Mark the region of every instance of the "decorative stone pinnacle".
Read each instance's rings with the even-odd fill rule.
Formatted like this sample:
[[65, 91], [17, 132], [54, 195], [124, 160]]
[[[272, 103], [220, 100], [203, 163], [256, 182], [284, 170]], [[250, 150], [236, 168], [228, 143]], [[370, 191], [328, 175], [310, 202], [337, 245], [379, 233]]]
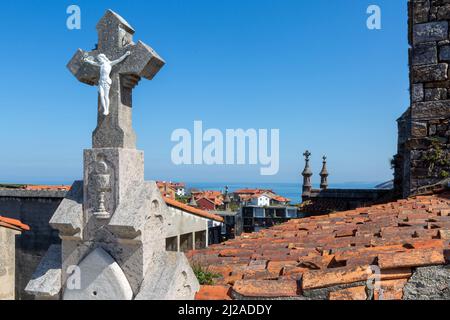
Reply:
[[307, 149], [303, 155], [305, 158], [305, 167], [302, 173], [303, 179], [302, 197], [307, 196], [310, 194], [312, 188], [311, 181], [311, 177], [313, 174], [309, 166], [309, 158], [311, 154]]
[[302, 173], [302, 174], [304, 177], [307, 176], [311, 177], [312, 176], [312, 172], [309, 166], [309, 160], [310, 162], [309, 156], [310, 158], [311, 154], [307, 149], [304, 154], [303, 154], [305, 158], [305, 167]]
[[323, 164], [321, 172], [320, 171], [321, 181], [320, 188], [323, 189], [327, 189], [328, 187], [328, 183], [327, 179], [329, 175], [326, 165], [327, 165], [327, 157], [324, 155], [322, 159], [323, 159]]

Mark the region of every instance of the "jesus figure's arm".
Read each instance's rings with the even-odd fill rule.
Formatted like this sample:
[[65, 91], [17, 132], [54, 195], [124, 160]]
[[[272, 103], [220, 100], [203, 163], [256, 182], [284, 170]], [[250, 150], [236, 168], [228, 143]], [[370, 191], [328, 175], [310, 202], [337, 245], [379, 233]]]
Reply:
[[83, 61], [88, 63], [94, 66], [100, 67], [100, 64], [96, 62], [89, 57], [85, 57], [83, 60]]
[[120, 63], [126, 59], [127, 57], [131, 55], [131, 52], [129, 51], [127, 51], [124, 55], [116, 60], [111, 61], [111, 66], [114, 66]]

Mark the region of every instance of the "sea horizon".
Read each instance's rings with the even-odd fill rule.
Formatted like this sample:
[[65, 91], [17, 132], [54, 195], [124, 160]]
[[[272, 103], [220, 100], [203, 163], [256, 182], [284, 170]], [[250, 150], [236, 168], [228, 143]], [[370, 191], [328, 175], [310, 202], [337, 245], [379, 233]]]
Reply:
[[[218, 182], [187, 182], [175, 180], [166, 180], [164, 181], [181, 182], [185, 183], [187, 193], [191, 189], [224, 191], [226, 185], [228, 186], [229, 192], [233, 192], [239, 189], [266, 189], [271, 190], [276, 193], [291, 200], [291, 203], [295, 204], [300, 202], [302, 184], [297, 182]], [[344, 182], [340, 183], [330, 183], [328, 188], [345, 189], [373, 189], [382, 182]], [[0, 184], [15, 184], [22, 185], [20, 184], [39, 185], [70, 185], [74, 182], [57, 181], [51, 180], [47, 181], [29, 182], [25, 183], [21, 181], [0, 181]], [[319, 188], [319, 184], [313, 183], [313, 188]]]

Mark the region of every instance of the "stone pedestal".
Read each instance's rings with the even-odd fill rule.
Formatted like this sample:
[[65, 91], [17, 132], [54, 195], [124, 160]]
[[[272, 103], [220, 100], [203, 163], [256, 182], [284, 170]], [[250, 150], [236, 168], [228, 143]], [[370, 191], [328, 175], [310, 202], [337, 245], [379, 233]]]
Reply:
[[[168, 209], [160, 194], [155, 182], [145, 182], [130, 186], [124, 190], [126, 196], [120, 200], [110, 219], [99, 219], [95, 217], [83, 192], [83, 181], [73, 183], [72, 189], [56, 211], [50, 222], [52, 227], [59, 230], [63, 244], [52, 251], [57, 250], [60, 257], [59, 266], [55, 266], [55, 253], [49, 255], [35, 275], [27, 287], [27, 292], [45, 299], [63, 297], [70, 299], [107, 299], [120, 299], [121, 295], [106, 295], [118, 291], [124, 295], [128, 284], [131, 289], [131, 298], [148, 299], [192, 299], [199, 288], [198, 282], [184, 254], [176, 254], [165, 251], [166, 228], [169, 223]], [[70, 271], [77, 265], [81, 271], [81, 276], [86, 273], [91, 280], [91, 273], [108, 275], [104, 279], [115, 279], [117, 291], [113, 291], [101, 286], [102, 281], [93, 283], [89, 280], [81, 281], [82, 287], [74, 290], [66, 287], [67, 280], [73, 275]], [[56, 273], [45, 270], [49, 265], [62, 271]], [[157, 286], [160, 294], [148, 289]], [[106, 270], [99, 270], [101, 265]], [[110, 264], [104, 263], [111, 260]], [[100, 248], [102, 253], [98, 254]]]

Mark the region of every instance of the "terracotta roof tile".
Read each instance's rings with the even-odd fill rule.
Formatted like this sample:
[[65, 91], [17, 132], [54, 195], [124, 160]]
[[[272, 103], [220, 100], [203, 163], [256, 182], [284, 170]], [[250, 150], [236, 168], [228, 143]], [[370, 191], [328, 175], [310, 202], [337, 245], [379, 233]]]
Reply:
[[398, 280], [393, 280], [381, 281], [379, 288], [374, 289], [374, 300], [401, 300], [403, 296], [403, 289], [406, 284], [408, 279], [396, 279]]
[[322, 288], [337, 285], [358, 282], [367, 280], [370, 274], [370, 266], [359, 266], [357, 267], [346, 267], [336, 268], [324, 270], [318, 270], [316, 271], [312, 270], [308, 271], [303, 274], [302, 286], [303, 290]]
[[434, 265], [445, 264], [445, 260], [443, 252], [443, 248], [429, 248], [427, 249], [410, 250], [406, 252], [390, 253], [383, 253], [378, 256], [378, 265], [383, 269], [387, 269], [403, 267], [412, 267], [427, 266]]
[[265, 280], [239, 280], [235, 282], [233, 287], [233, 291], [239, 295], [246, 297], [254, 297], [252, 298], [260, 297], [264, 298], [277, 297], [294, 297], [299, 296], [299, 288], [297, 280], [281, 280], [277, 281]]
[[332, 292], [330, 292], [329, 296], [329, 300], [367, 300], [366, 286], [360, 286], [356, 287], [348, 288]]
[[27, 225], [22, 223], [21, 221], [14, 219], [1, 216], [0, 217], [0, 226], [16, 230], [21, 231], [26, 231], [30, 230], [30, 227]]
[[198, 291], [195, 297], [196, 300], [231, 300], [230, 294], [231, 292], [231, 287], [227, 285], [215, 285], [211, 286], [202, 286], [199, 292]]
[[173, 199], [165, 197], [163, 197], [165, 202], [169, 205], [193, 214], [199, 216], [209, 219], [214, 220], [219, 222], [223, 222], [224, 220], [223, 218], [217, 215], [209, 213], [207, 211], [196, 208], [190, 206]]

